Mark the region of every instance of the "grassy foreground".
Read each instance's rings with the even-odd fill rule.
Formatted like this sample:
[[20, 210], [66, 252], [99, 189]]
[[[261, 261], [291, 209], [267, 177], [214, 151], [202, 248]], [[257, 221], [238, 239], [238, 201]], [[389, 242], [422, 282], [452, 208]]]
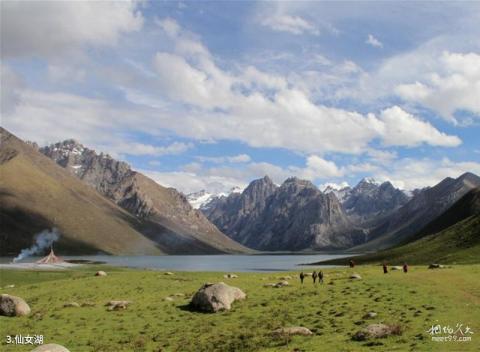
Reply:
[[[96, 267], [90, 266], [60, 272], [0, 271], [1, 292], [23, 297], [33, 310], [29, 317], [17, 318], [0, 317], [0, 351], [30, 351], [32, 347], [6, 345], [6, 335], [43, 334], [46, 343], [60, 343], [74, 352], [101, 351], [359, 351], [479, 351], [480, 345], [480, 265], [460, 266], [445, 269], [427, 270], [425, 266], [411, 267], [408, 274], [394, 270], [385, 276], [378, 266], [363, 266], [352, 269], [343, 268], [325, 269], [325, 284], [314, 286], [308, 276], [302, 288], [297, 278], [297, 273], [239, 273], [237, 279], [223, 279], [223, 273], [209, 273], [175, 272], [173, 276], [157, 271], [145, 271], [103, 267], [108, 273], [108, 277], [93, 277]], [[189, 311], [186, 306], [191, 295], [205, 282], [224, 281], [247, 292], [247, 300], [234, 303], [232, 311], [213, 314], [206, 314]], [[361, 342], [351, 341], [351, 335], [368, 324], [380, 322], [401, 324], [403, 335]], [[470, 342], [433, 342], [427, 330], [433, 325], [456, 327], [457, 323], [469, 326], [474, 333]], [[305, 326], [315, 333], [309, 337], [276, 338], [270, 334], [273, 329], [286, 326]], [[131, 300], [131, 305], [125, 311], [107, 311], [104, 304], [112, 299]], [[265, 283], [278, 282], [278, 277], [295, 274], [289, 287], [279, 288], [262, 287]], [[71, 301], [95, 303], [94, 307], [64, 308], [64, 304]], [[359, 273], [363, 279], [355, 281], [347, 279], [352, 272]], [[361, 319], [370, 310], [379, 314], [373, 319]], [[164, 298], [183, 293], [169, 302]], [[16, 287], [7, 289], [3, 287], [12, 284]]]

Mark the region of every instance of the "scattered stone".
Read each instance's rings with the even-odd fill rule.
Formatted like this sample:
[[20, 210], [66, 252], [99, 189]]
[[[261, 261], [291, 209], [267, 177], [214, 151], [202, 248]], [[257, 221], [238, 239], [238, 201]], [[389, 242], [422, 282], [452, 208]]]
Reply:
[[289, 286], [289, 282], [287, 281], [281, 281], [277, 283], [273, 286], [276, 288], [280, 288], [282, 287]]
[[23, 299], [19, 297], [6, 294], [1, 294], [0, 299], [0, 315], [9, 316], [13, 317], [14, 316], [25, 316], [29, 314], [31, 310], [29, 306]]
[[243, 291], [236, 287], [230, 286], [222, 282], [214, 284], [210, 283], [204, 284], [194, 295], [190, 303], [191, 307], [198, 310], [206, 312], [216, 312], [224, 310], [230, 310], [233, 302], [237, 300], [242, 300], [246, 298], [246, 295]]
[[278, 277], [278, 279], [284, 281], [290, 280], [293, 278], [289, 275], [285, 276]]
[[239, 277], [235, 274], [226, 274], [224, 275], [223, 276], [223, 277], [229, 279], [237, 278]]
[[176, 293], [172, 296], [179, 297], [183, 297], [186, 295], [182, 293]]
[[38, 346], [38, 347], [31, 351], [32, 352], [70, 352], [68, 349], [63, 346], [56, 344], [46, 344], [44, 345]]
[[400, 325], [373, 324], [369, 324], [365, 329], [359, 331], [352, 336], [352, 340], [359, 341], [363, 341], [370, 338], [383, 338], [392, 335], [401, 335], [402, 331]]
[[166, 301], [173, 302], [174, 300], [174, 298], [169, 296], [170, 297], [165, 297], [164, 301], [165, 300]]
[[369, 312], [365, 314], [362, 318], [363, 319], [371, 319], [376, 317], [377, 315], [377, 313], [373, 312]]
[[174, 273], [172, 272], [165, 272], [164, 275], [174, 275]]
[[107, 276], [107, 273], [104, 271], [97, 271], [95, 274], [95, 276]]
[[66, 308], [71, 307], [78, 307], [76, 308], [81, 307], [79, 306], [81, 305], [76, 302], [70, 302], [66, 303], [62, 306]]
[[266, 287], [276, 287], [276, 284], [274, 283], [267, 283], [262, 286]]
[[358, 280], [363, 278], [359, 275], [360, 274], [355, 273], [351, 275], [350, 278], [351, 279]]
[[304, 273], [305, 278], [306, 277], [308, 277], [312, 276], [312, 273]]
[[116, 301], [118, 300], [113, 300], [108, 302], [104, 305], [107, 306], [107, 311], [122, 310], [127, 309], [127, 306], [131, 303], [130, 301], [122, 300]]
[[402, 270], [404, 269], [400, 266], [393, 266], [392, 265], [391, 270], [395, 271]]
[[81, 305], [81, 307], [94, 307], [96, 304], [93, 302], [83, 302]]
[[444, 265], [438, 264], [430, 264], [428, 268], [429, 269], [439, 269], [444, 268]]
[[11, 285], [7, 285], [4, 287], [8, 289], [9, 288], [13, 288], [16, 286], [12, 284]]
[[290, 336], [295, 335], [308, 336], [313, 335], [312, 331], [308, 328], [299, 326], [300, 327], [286, 327], [277, 329], [272, 332], [273, 335], [280, 336]]

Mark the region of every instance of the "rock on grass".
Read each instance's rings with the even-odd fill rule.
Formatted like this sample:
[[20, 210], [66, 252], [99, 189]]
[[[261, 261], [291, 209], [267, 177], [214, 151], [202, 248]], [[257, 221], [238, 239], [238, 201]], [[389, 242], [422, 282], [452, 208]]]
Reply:
[[31, 310], [29, 306], [23, 299], [19, 297], [6, 294], [2, 294], [0, 297], [0, 315], [8, 316], [12, 317], [17, 316], [25, 316], [29, 314]]
[[364, 329], [359, 331], [352, 336], [352, 340], [358, 341], [362, 341], [366, 340], [370, 338], [383, 338], [387, 337], [391, 335], [401, 335], [402, 331], [401, 327], [398, 325], [374, 324], [370, 324]]
[[298, 326], [294, 327], [285, 327], [277, 329], [272, 332], [273, 335], [278, 336], [290, 336], [295, 335], [308, 336], [313, 335], [312, 331], [305, 327]]
[[60, 345], [56, 344], [46, 344], [44, 345], [38, 346], [38, 347], [31, 351], [32, 352], [70, 352], [68, 349]]
[[237, 300], [242, 300], [246, 298], [246, 294], [240, 289], [236, 287], [230, 286], [222, 282], [214, 284], [209, 283], [204, 284], [194, 295], [190, 303], [190, 307], [196, 310], [207, 312], [216, 312], [224, 310], [230, 310], [233, 302]]

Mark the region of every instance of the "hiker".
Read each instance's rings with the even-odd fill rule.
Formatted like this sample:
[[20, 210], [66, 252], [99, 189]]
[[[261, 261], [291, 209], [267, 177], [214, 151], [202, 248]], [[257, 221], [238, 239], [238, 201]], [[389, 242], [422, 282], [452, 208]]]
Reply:
[[403, 272], [406, 273], [408, 272], [408, 266], [406, 262], [405, 262], [403, 266]]
[[350, 268], [354, 268], [355, 264], [353, 260], [350, 260], [349, 263]]
[[301, 283], [302, 285], [305, 277], [305, 276], [303, 272], [301, 272], [299, 276], [301, 281]]
[[318, 276], [316, 271], [313, 271], [312, 276], [314, 285], [316, 282], [317, 276]]
[[384, 274], [388, 273], [388, 269], [386, 264], [384, 261], [383, 266], [383, 272]]
[[319, 271], [318, 277], [319, 279], [319, 283], [322, 283], [323, 285], [323, 280], [324, 274], [323, 276], [323, 271]]

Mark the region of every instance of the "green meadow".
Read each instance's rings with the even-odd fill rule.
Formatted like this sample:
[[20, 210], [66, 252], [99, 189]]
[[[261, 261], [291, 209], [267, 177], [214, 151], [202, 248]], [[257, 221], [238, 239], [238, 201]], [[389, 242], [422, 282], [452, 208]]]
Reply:
[[[412, 266], [407, 274], [396, 270], [384, 275], [380, 266], [364, 266], [324, 269], [324, 285], [314, 285], [308, 276], [302, 286], [298, 279], [298, 272], [284, 273], [237, 273], [238, 279], [223, 279], [223, 273], [203, 272], [174, 272], [172, 276], [160, 271], [122, 269], [102, 266], [109, 276], [99, 277], [93, 276], [100, 266], [88, 266], [56, 272], [7, 270], [0, 271], [0, 292], [20, 296], [26, 300], [33, 312], [27, 317], [0, 317], [1, 351], [30, 351], [32, 347], [6, 344], [6, 335], [43, 335], [45, 343], [59, 343], [74, 352], [103, 351], [357, 351], [480, 351], [480, 265], [471, 265], [456, 265], [442, 269], [429, 270], [426, 266]], [[189, 299], [203, 283], [221, 281], [240, 288], [248, 295], [246, 300], [234, 303], [231, 311], [209, 314], [190, 311], [188, 305]], [[457, 323], [470, 328], [473, 334], [470, 342], [433, 342], [428, 331], [433, 325], [456, 327]], [[399, 324], [402, 335], [363, 341], [352, 341], [353, 334], [370, 323]], [[275, 328], [303, 325], [313, 331], [313, 336], [278, 337], [270, 334]], [[108, 311], [104, 305], [108, 300], [131, 300], [127, 310]], [[281, 288], [263, 287], [267, 283], [275, 283], [285, 275], [291, 275], [290, 286]], [[65, 308], [64, 304], [73, 301], [87, 306]], [[378, 313], [374, 319], [364, 319], [363, 315], [371, 311]], [[348, 279], [353, 272], [362, 275], [361, 281]], [[13, 284], [13, 289], [4, 287]]]

